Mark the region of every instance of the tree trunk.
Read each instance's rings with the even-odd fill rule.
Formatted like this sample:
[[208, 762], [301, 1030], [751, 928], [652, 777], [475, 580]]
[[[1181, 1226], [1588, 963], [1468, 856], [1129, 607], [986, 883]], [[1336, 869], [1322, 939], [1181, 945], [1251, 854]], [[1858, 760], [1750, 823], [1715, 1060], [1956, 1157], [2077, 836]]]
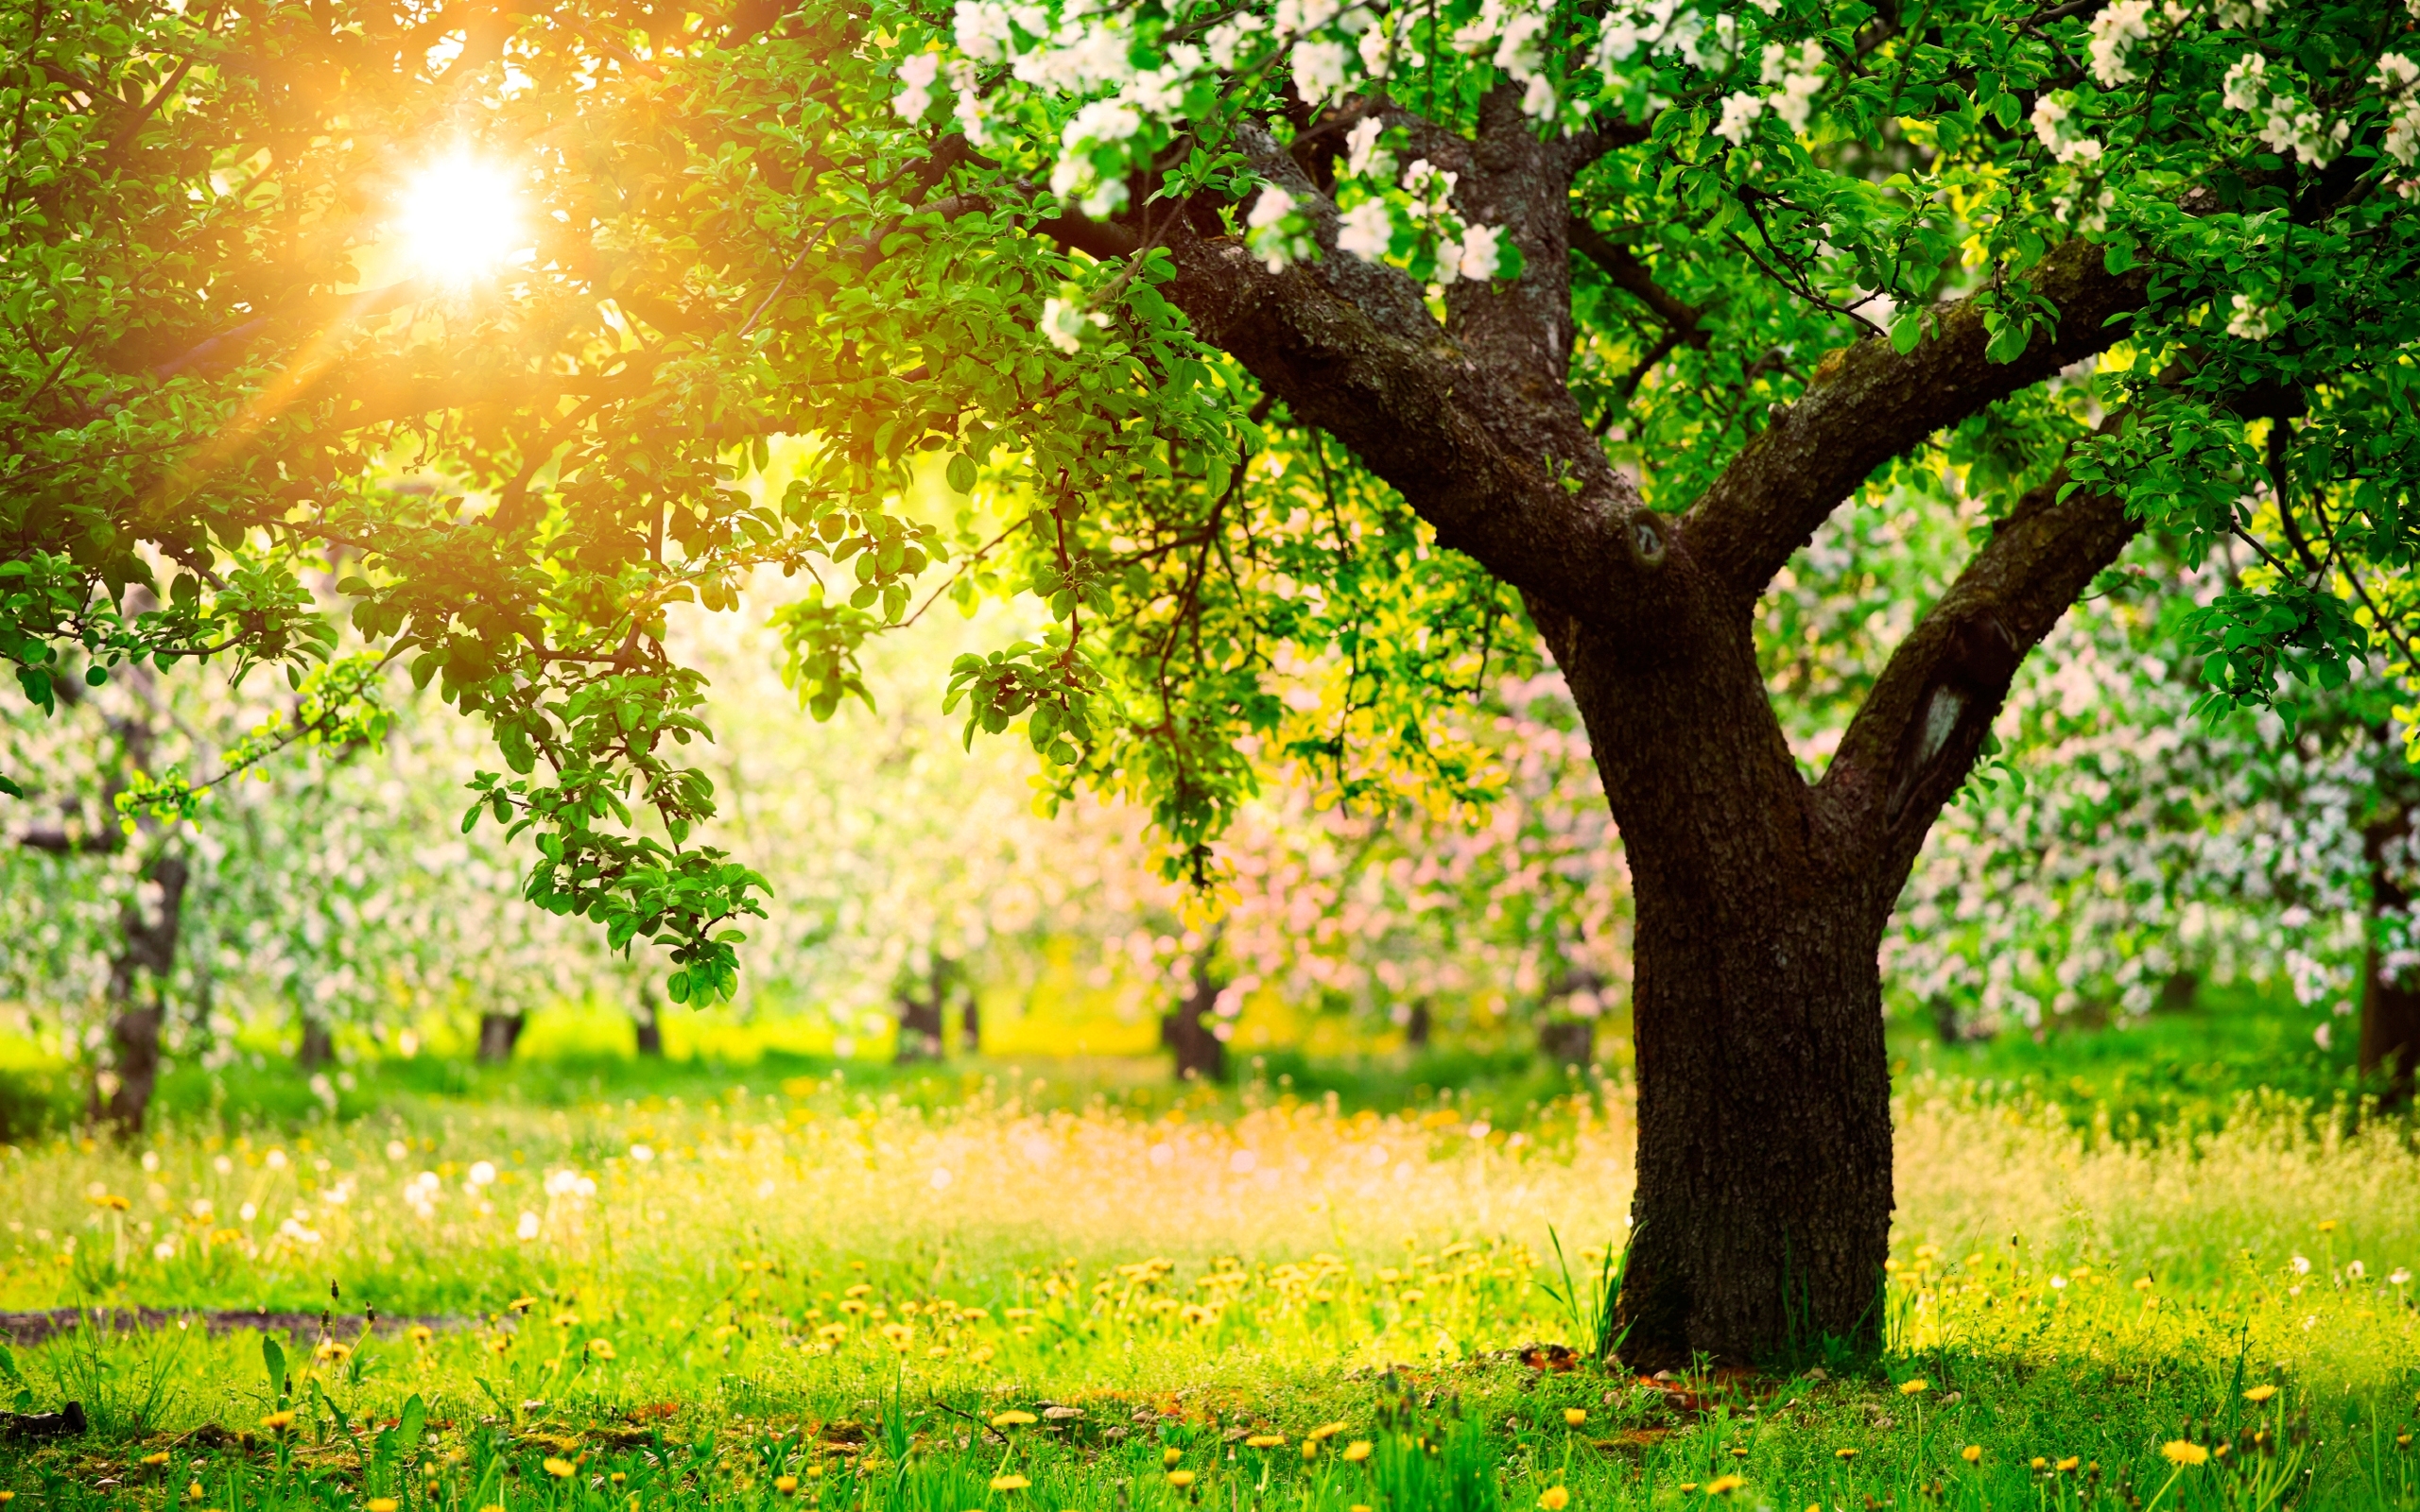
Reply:
[[1180, 1082], [1224, 1080], [1226, 1070], [1225, 1043], [1216, 1033], [1216, 1005], [1223, 987], [1208, 964], [1206, 949], [1198, 956], [1192, 990], [1161, 1022], [1161, 1041], [1174, 1052], [1174, 1074]]
[[479, 1022], [477, 1058], [483, 1062], [501, 1064], [510, 1060], [526, 1023], [525, 1012], [482, 1012]]
[[960, 1012], [961, 1048], [965, 1054], [972, 1056], [979, 1054], [981, 1047], [981, 1022], [979, 1002], [976, 993], [970, 988], [964, 992]]
[[660, 1008], [651, 987], [642, 984], [639, 989], [639, 1011], [633, 1015], [636, 1053], [643, 1057], [661, 1058], [664, 1054]]
[[1594, 1024], [1591, 1021], [1576, 1019], [1561, 1020], [1550, 1019], [1541, 1022], [1538, 1033], [1539, 1054], [1553, 1067], [1585, 1067], [1593, 1061]]
[[1404, 1024], [1406, 1047], [1415, 1051], [1426, 1049], [1431, 1042], [1433, 1032], [1433, 1015], [1428, 1000], [1425, 998], [1414, 1001]]
[[[184, 859], [172, 853], [156, 857], [145, 870], [146, 883], [158, 888], [158, 911], [147, 918], [140, 899], [125, 902], [121, 910], [122, 949], [112, 964], [107, 998], [113, 1007], [110, 1032], [111, 1062], [96, 1071], [89, 1108], [90, 1120], [127, 1139], [142, 1131], [157, 1083], [161, 1056], [161, 1032], [164, 1017], [164, 984], [175, 964], [189, 871]], [[136, 1005], [137, 974], [149, 973], [153, 999], [147, 1006]]]
[[2398, 808], [2373, 820], [2364, 830], [2364, 849], [2371, 868], [2370, 927], [2364, 960], [2358, 1061], [2363, 1074], [2382, 1076], [2386, 1101], [2397, 1104], [2411, 1099], [2420, 1060], [2420, 983], [2413, 982], [2414, 972], [2387, 971], [2377, 943], [2377, 927], [2382, 914], [2409, 911], [2412, 899], [2397, 879], [2396, 855], [2409, 836], [2409, 815]]
[[897, 1063], [941, 1060], [945, 1050], [945, 967], [938, 963], [925, 983], [908, 983], [896, 989], [899, 1026], [894, 1059]]
[[297, 1055], [298, 1065], [305, 1071], [316, 1070], [334, 1059], [332, 1032], [326, 1022], [316, 1015], [305, 1013], [302, 1019], [302, 1034]]

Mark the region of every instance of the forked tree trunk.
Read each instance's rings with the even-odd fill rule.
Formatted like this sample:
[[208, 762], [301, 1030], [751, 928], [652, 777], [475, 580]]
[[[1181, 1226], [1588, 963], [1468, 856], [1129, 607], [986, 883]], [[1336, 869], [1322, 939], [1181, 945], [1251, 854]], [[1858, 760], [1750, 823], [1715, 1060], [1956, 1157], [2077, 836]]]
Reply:
[[2397, 1104], [2411, 1099], [2420, 1060], [2420, 986], [2411, 981], [2414, 973], [2387, 971], [2377, 944], [2375, 927], [2381, 913], [2408, 910], [2413, 900], [2396, 880], [2397, 869], [2390, 853], [2408, 834], [2409, 814], [2397, 808], [2364, 827], [2364, 848], [2371, 868], [2370, 939], [2365, 952], [2360, 1030], [2359, 1061], [2362, 1073], [2383, 1076], [2387, 1100]]
[[510, 1059], [526, 1022], [526, 1013], [491, 1011], [481, 1013], [476, 1057], [484, 1063], [504, 1063]]
[[1223, 986], [1207, 962], [1207, 949], [1198, 957], [1191, 991], [1162, 1020], [1161, 1040], [1173, 1052], [1175, 1075], [1180, 1082], [1224, 1080], [1226, 1070], [1226, 1046], [1216, 1031], [1216, 1005]]

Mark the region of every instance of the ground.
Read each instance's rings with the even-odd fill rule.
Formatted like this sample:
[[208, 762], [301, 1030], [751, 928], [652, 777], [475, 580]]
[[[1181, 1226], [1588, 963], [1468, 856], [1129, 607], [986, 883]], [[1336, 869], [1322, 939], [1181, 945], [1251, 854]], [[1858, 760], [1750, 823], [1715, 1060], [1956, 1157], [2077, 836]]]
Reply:
[[1816, 1339], [1761, 1368], [1644, 1382], [1560, 1351], [1591, 1337], [1622, 1238], [1632, 1130], [1621, 1073], [1576, 1082], [1494, 1060], [1290, 1067], [1236, 1091], [1178, 1093], [1100, 1067], [975, 1066], [908, 1074], [790, 1064], [526, 1068], [516, 1080], [424, 1063], [359, 1069], [336, 1118], [192, 1108], [131, 1148], [44, 1136], [0, 1156], [0, 1308], [16, 1341], [0, 1372], [23, 1414], [81, 1403], [87, 1434], [0, 1445], [0, 1485], [43, 1508], [480, 1508], [894, 1507], [959, 1512], [1219, 1506], [1506, 1509], [1679, 1506], [1723, 1495], [1757, 1506], [2420, 1506], [2410, 1443], [2420, 1365], [2409, 1265], [2420, 1264], [2420, 1167], [2408, 1125], [2351, 1097], [2339, 1060], [2268, 1039], [2267, 1018], [2218, 1014], [2081, 1046], [1900, 1047], [1898, 1211], [1883, 1352], [1858, 1358]]

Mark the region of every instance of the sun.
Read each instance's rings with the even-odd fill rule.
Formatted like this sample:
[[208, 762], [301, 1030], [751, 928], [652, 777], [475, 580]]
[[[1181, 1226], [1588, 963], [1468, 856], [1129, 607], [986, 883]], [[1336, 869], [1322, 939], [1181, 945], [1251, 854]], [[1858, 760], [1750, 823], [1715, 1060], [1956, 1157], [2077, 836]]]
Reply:
[[424, 276], [443, 284], [462, 284], [494, 270], [523, 247], [520, 198], [511, 177], [499, 166], [458, 153], [430, 164], [409, 182], [403, 197], [396, 224], [406, 241], [409, 259]]

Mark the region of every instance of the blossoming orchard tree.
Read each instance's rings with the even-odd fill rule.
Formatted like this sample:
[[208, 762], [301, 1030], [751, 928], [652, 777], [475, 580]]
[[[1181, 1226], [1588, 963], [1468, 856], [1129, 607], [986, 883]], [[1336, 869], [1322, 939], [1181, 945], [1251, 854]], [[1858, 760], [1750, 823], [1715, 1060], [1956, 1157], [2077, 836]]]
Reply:
[[[1020, 729], [1057, 791], [1090, 785], [1143, 798], [1176, 872], [1215, 884], [1219, 831], [1266, 766], [1295, 763], [1351, 783], [1401, 769], [1454, 790], [1470, 769], [1428, 716], [1540, 640], [1569, 680], [1633, 875], [1640, 1144], [1623, 1349], [1642, 1366], [1875, 1333], [1893, 1185], [1876, 943], [1934, 816], [1965, 779], [2016, 664], [2142, 528], [2256, 542], [2264, 565], [2190, 621], [2220, 700], [2289, 705], [2367, 652], [2409, 673], [2420, 33], [2380, 0], [2075, 1], [1340, 4], [1334, 0], [848, 6], [750, 0], [713, 15], [640, 0], [328, 0], [170, 9], [62, 0], [0, 22], [15, 146], [0, 177], [6, 655], [45, 708], [57, 668], [223, 659], [300, 679], [334, 642], [300, 575], [333, 560], [356, 630], [491, 728], [500, 758], [471, 812], [535, 841], [531, 900], [669, 951], [673, 998], [727, 992], [763, 880], [698, 838], [715, 795], [683, 748], [703, 738], [700, 679], [664, 651], [666, 604], [728, 605], [742, 576], [769, 565], [823, 585], [783, 621], [809, 702], [829, 709], [852, 687], [855, 648], [935, 592], [1035, 593], [1053, 628], [959, 662], [947, 695], [976, 732]], [[1845, 506], [1926, 509], [1972, 483], [1989, 494], [1970, 557], [1922, 598], [1815, 781], [1794, 760], [1758, 654], [1756, 600], [1824, 519]], [[1008, 530], [964, 541], [902, 504], [918, 467], [998, 504]], [[734, 490], [778, 434], [813, 438], [816, 465], [774, 499]], [[1291, 658], [1336, 667], [1314, 708], [1275, 696], [1272, 668]], [[169, 779], [121, 802], [178, 800]]]

